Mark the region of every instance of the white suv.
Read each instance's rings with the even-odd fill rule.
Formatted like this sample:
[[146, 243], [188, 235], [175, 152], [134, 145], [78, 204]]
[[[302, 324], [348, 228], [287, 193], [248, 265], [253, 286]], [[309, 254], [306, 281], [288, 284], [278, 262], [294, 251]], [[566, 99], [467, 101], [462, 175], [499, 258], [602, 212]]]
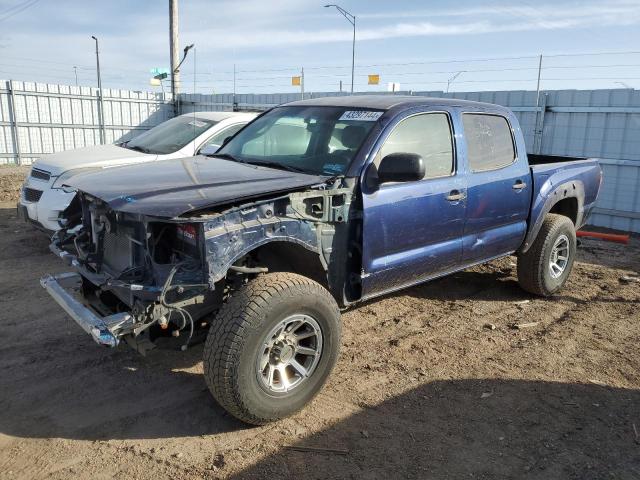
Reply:
[[51, 232], [59, 229], [58, 220], [59, 215], [69, 204], [75, 195], [73, 191], [61, 189], [62, 184], [74, 175], [94, 170], [130, 164], [187, 157], [202, 153], [214, 153], [221, 145], [226, 138], [232, 136], [255, 117], [257, 113], [213, 112], [197, 112], [181, 115], [162, 123], [124, 143], [86, 147], [47, 155], [35, 161], [23, 187], [18, 205], [18, 214], [40, 229]]

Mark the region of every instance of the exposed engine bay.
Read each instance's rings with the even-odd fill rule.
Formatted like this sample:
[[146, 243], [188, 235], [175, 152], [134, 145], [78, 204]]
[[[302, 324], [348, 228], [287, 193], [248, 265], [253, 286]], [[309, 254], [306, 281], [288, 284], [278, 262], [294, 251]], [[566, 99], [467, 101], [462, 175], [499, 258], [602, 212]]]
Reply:
[[[311, 268], [311, 262], [322, 267], [323, 282], [344, 298], [350, 297], [344, 290], [348, 269], [346, 260], [347, 242], [354, 224], [349, 223], [353, 188], [342, 188], [306, 190], [215, 211], [196, 211], [182, 217], [170, 219], [112, 210], [106, 202], [80, 191], [65, 213], [61, 222], [65, 226], [54, 235], [50, 249], [77, 271], [67, 275], [65, 288], [75, 290], [79, 302], [96, 314], [102, 323], [91, 332], [98, 343], [114, 346], [123, 340], [143, 354], [161, 340], [184, 349], [205, 331], [215, 312], [231, 292], [252, 276], [272, 270], [287, 269], [286, 262], [297, 262]], [[278, 255], [276, 244], [287, 248]], [[313, 255], [313, 262], [306, 259], [304, 255]]]

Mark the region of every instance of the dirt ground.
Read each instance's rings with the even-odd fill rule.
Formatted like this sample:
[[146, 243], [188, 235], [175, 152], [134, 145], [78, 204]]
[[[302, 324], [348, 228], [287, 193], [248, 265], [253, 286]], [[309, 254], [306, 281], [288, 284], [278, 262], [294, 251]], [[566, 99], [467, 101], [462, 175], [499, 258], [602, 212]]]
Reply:
[[0, 165], [0, 202], [10, 202], [18, 199], [19, 195], [19, 191], [25, 176], [31, 167], [27, 166], [20, 166]]
[[[66, 269], [47, 249], [47, 238], [17, 220], [12, 202], [0, 204], [0, 326], [3, 340], [0, 353], [0, 479], [135, 478], [145, 480], [214, 478], [503, 479], [640, 479], [640, 283], [622, 283], [621, 276], [640, 271], [640, 242], [636, 236], [628, 247], [585, 240], [568, 286], [554, 299], [537, 299], [521, 291], [516, 283], [514, 259], [505, 259], [365, 304], [344, 313], [344, 333], [340, 360], [327, 385], [313, 403], [292, 418], [259, 428], [245, 426], [224, 413], [208, 393], [202, 375], [202, 344], [186, 352], [156, 350], [144, 358], [124, 347], [114, 350], [100, 348], [51, 300], [37, 282], [41, 275]], [[539, 322], [527, 329], [514, 329], [512, 324]], [[2, 192], [13, 188], [2, 180]]]

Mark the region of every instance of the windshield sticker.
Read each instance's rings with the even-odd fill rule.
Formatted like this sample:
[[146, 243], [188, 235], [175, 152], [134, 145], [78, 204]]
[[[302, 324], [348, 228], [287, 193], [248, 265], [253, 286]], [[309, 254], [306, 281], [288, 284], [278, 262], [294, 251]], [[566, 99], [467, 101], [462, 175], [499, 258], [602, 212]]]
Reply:
[[206, 122], [198, 121], [199, 120], [194, 120], [188, 123], [191, 125], [197, 128], [202, 128], [206, 126], [207, 125]]
[[339, 119], [339, 121], [377, 121], [384, 112], [378, 111], [368, 111], [361, 110], [357, 111], [345, 111]]

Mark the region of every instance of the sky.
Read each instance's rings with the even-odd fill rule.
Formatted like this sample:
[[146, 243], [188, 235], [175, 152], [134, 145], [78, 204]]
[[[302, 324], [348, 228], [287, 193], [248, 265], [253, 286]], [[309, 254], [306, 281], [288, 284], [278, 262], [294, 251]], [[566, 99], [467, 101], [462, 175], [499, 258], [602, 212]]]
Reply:
[[[355, 91], [386, 91], [392, 81], [402, 90], [433, 91], [529, 90], [536, 90], [539, 58], [542, 54], [541, 89], [640, 88], [640, 0], [582, 1], [545, 0], [495, 1], [340, 0], [340, 6], [356, 16]], [[180, 47], [195, 44], [181, 68], [181, 90], [188, 93], [232, 93], [234, 86], [237, 93], [296, 92], [300, 87], [291, 86], [291, 79], [304, 69], [305, 91], [329, 91], [350, 90], [353, 26], [334, 8], [323, 8], [327, 0], [179, 0]], [[149, 83], [152, 67], [169, 68], [168, 0], [80, 0], [0, 0], [0, 78], [75, 85], [75, 72], [80, 85], [96, 85], [94, 34], [99, 38], [103, 87], [160, 91]], [[368, 85], [368, 75], [379, 75], [379, 85]]]

